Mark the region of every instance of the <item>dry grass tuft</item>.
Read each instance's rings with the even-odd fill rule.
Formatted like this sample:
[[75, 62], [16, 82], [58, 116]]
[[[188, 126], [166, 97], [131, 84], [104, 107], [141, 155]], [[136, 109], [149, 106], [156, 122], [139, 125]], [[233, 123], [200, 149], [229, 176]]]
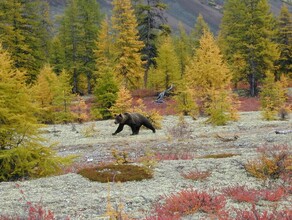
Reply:
[[239, 154], [227, 153], [224, 153], [220, 154], [211, 154], [200, 157], [203, 158], [207, 158], [205, 159], [211, 158], [215, 159], [226, 158], [241, 155]]

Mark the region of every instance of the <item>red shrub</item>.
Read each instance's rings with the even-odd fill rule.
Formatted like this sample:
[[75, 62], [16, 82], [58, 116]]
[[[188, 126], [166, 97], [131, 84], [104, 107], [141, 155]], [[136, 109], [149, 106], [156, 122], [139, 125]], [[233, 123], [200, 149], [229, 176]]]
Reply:
[[247, 220], [245, 219], [252, 220], [290, 220], [292, 217], [292, 212], [291, 210], [281, 211], [274, 211], [272, 212], [264, 211], [261, 213], [260, 213], [256, 210], [255, 205], [253, 205], [251, 210], [250, 211], [236, 210], [236, 214], [237, 214], [235, 219], [238, 220]]
[[229, 196], [234, 200], [235, 200], [239, 202], [248, 202], [254, 204], [260, 200], [266, 200], [271, 202], [275, 202], [278, 201], [286, 195], [286, 191], [283, 187], [279, 187], [275, 189], [261, 189], [257, 190], [253, 189], [249, 189], [244, 186], [238, 186], [234, 187], [230, 187], [222, 191], [227, 195]]
[[278, 187], [277, 189], [273, 190], [260, 190], [261, 198], [264, 200], [271, 201], [269, 202], [274, 202], [278, 201], [286, 195], [285, 189], [282, 187]]
[[54, 214], [51, 210], [47, 210], [40, 205], [38, 204], [32, 204], [31, 202], [27, 202], [28, 208], [28, 220], [55, 220]]
[[155, 212], [154, 216], [146, 218], [147, 220], [156, 219], [178, 219], [182, 216], [188, 215], [194, 213], [198, 211], [202, 211], [211, 214], [218, 214], [225, 206], [226, 202], [225, 197], [221, 195], [212, 197], [211, 195], [205, 192], [200, 192], [194, 189], [190, 189], [188, 190], [184, 190], [170, 195], [165, 198], [163, 203], [156, 204], [155, 208]]
[[260, 195], [257, 190], [251, 189], [249, 189], [244, 186], [236, 186], [234, 187], [229, 187], [222, 191], [226, 194], [226, 195], [230, 197], [234, 200], [240, 202], [256, 203], [260, 199]]

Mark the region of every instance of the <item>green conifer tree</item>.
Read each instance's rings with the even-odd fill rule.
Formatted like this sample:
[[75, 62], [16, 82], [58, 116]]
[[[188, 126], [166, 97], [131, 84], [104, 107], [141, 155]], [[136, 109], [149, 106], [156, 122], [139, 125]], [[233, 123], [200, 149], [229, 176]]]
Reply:
[[56, 74], [60, 74], [65, 68], [65, 51], [61, 41], [59, 38], [60, 37], [55, 36], [52, 40], [51, 43], [50, 58], [50, 62], [52, 66], [54, 71]]
[[49, 11], [48, 5], [44, 2], [39, 0], [31, 1], [24, 1], [18, 0], [12, 1], [8, 0], [0, 1], [0, 34], [3, 45], [4, 48], [9, 50], [14, 61], [14, 66], [20, 70], [26, 71], [27, 76], [26, 83], [33, 83], [36, 78], [40, 68], [47, 61], [50, 36], [50, 20], [48, 11]]
[[190, 38], [187, 34], [184, 28], [182, 23], [179, 23], [178, 28], [179, 26], [179, 35], [175, 38], [174, 39], [175, 48], [177, 56], [179, 60], [180, 66], [180, 72], [181, 78], [182, 78], [185, 71], [185, 68], [192, 55], [192, 48], [190, 45]]
[[158, 46], [158, 56], [156, 59], [157, 67], [150, 72], [149, 80], [152, 86], [153, 87], [157, 89], [166, 89], [172, 85], [174, 85], [178, 82], [181, 77], [181, 73], [179, 61], [178, 57], [177, 57], [172, 38], [169, 36], [165, 37], [162, 37], [162, 38], [159, 45]]
[[275, 76], [269, 70], [266, 74], [266, 77], [263, 83], [263, 85], [262, 89], [260, 93], [260, 98], [263, 118], [266, 120], [273, 120], [277, 119], [277, 114], [280, 113], [280, 110], [284, 110], [286, 108], [285, 105], [287, 99], [286, 84], [285, 76], [283, 76], [282, 80], [275, 82]]
[[285, 74], [287, 76], [291, 79], [292, 79], [292, 19], [291, 12], [289, 12], [287, 5], [283, 5], [278, 19], [278, 26], [277, 41], [280, 52], [280, 56], [278, 60], [277, 59], [276, 64], [278, 68], [276, 72], [276, 79], [279, 80], [281, 74]]
[[102, 118], [107, 119], [112, 116], [110, 109], [115, 103], [117, 98], [118, 86], [114, 73], [113, 62], [112, 42], [112, 38], [110, 34], [110, 29], [107, 18], [102, 21], [100, 31], [96, 43], [98, 48], [95, 50], [97, 71], [96, 76], [97, 79], [94, 92], [95, 98], [95, 102], [91, 110], [94, 117], [98, 119]]
[[275, 36], [275, 23], [272, 15], [270, 11], [269, 5], [267, 0], [250, 0], [246, 1], [236, 0], [227, 0], [225, 4], [223, 17], [221, 25], [220, 36], [220, 45], [223, 52], [229, 63], [232, 67], [233, 73], [238, 75], [233, 78], [241, 81], [244, 80], [249, 83], [250, 88], [249, 89], [251, 96], [255, 96], [258, 90], [257, 88], [259, 83], [264, 77], [268, 69], [274, 72], [274, 63], [277, 59], [279, 55], [276, 44], [273, 40]]
[[[74, 93], [78, 93], [82, 94], [87, 93], [91, 93], [92, 87], [93, 74], [95, 70], [95, 60], [94, 51], [96, 48], [95, 39], [96, 41], [101, 15], [99, 5], [95, 0], [69, 0], [62, 19], [58, 38], [59, 38], [64, 49], [65, 60], [63, 68], [71, 74], [71, 80]], [[85, 76], [86, 80], [86, 90], [81, 92], [81, 79]], [[58, 64], [57, 62], [52, 64]]]
[[134, 0], [133, 3], [134, 8], [137, 19], [140, 38], [144, 43], [145, 45], [142, 50], [143, 57], [145, 70], [144, 77], [144, 85], [146, 88], [148, 81], [148, 72], [151, 65], [156, 65], [154, 58], [157, 56], [157, 52], [156, 41], [159, 37], [159, 36], [170, 32], [169, 26], [167, 24], [167, 20], [165, 14], [164, 16], [164, 12], [167, 6], [160, 0], [149, 0], [145, 1], [139, 0]]

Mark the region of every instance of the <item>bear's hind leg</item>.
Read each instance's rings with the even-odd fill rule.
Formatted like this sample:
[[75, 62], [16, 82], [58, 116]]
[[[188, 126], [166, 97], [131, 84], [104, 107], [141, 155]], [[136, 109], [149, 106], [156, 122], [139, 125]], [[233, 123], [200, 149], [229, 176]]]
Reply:
[[155, 129], [150, 122], [144, 122], [144, 124], [143, 125], [149, 129], [153, 131], [154, 134], [156, 131]]
[[132, 131], [132, 135], [138, 135], [139, 133], [140, 127], [142, 126], [133, 126], [131, 127]]

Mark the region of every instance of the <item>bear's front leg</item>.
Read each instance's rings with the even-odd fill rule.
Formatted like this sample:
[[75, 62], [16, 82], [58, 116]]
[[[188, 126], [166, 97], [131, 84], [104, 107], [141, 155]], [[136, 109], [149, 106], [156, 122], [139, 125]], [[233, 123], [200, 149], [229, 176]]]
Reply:
[[117, 129], [114, 133], [111, 134], [114, 135], [115, 135], [123, 130], [124, 124], [120, 124]]

